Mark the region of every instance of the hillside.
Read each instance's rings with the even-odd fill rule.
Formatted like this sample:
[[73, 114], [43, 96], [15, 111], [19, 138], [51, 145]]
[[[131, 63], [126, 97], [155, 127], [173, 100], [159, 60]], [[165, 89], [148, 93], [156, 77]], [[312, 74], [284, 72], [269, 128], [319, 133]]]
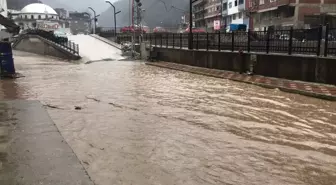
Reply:
[[7, 7], [10, 9], [20, 10], [25, 6], [32, 3], [37, 3], [41, 1], [38, 0], [7, 0]]
[[[167, 3], [165, 4], [157, 0], [142, 0], [143, 5], [142, 8], [145, 9], [144, 19], [144, 23], [150, 27], [160, 26], [169, 27], [174, 26], [181, 21], [181, 16], [185, 13], [181, 10], [188, 10], [188, 4], [189, 0], [163, 0]], [[117, 10], [121, 10], [121, 13], [117, 15], [117, 26], [125, 26], [130, 24], [129, 7], [129, 0], [120, 0], [114, 4]], [[99, 19], [99, 26], [108, 27], [113, 27], [113, 11], [111, 7], [109, 9], [102, 13]], [[171, 8], [171, 6], [178, 7], [176, 8]]]

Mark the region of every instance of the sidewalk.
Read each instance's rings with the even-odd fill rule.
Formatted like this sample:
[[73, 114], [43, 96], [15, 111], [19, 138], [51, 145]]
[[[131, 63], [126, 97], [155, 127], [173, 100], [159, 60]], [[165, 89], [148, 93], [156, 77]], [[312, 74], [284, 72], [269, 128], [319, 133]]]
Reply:
[[336, 101], [336, 86], [321, 84], [290, 80], [254, 75], [241, 74], [234, 72], [214, 69], [204, 68], [173, 63], [167, 62], [148, 62], [145, 64], [149, 65], [177, 70], [198, 74], [219, 78], [228, 79], [235, 81], [253, 84], [264, 87], [269, 88], [277, 88], [283, 91], [288, 92], [300, 94], [313, 97], [329, 100]]
[[42, 105], [37, 101], [16, 100], [14, 101], [8, 101], [0, 102], [0, 142], [0, 160], [1, 164], [0, 173], [0, 185], [35, 185], [40, 184], [75, 185], [93, 185], [93, 184], [82, 165], [75, 154], [62, 137], [57, 128]]

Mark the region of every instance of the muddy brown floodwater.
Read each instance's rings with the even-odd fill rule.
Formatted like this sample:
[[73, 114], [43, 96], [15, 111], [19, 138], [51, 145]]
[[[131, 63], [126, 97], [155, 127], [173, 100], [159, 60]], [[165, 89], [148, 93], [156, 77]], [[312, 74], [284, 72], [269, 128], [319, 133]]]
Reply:
[[[91, 177], [97, 185], [204, 185], [210, 184], [269, 185], [309, 184], [314, 185], [331, 185], [336, 183], [336, 103], [235, 82], [149, 66], [141, 62], [123, 61], [109, 61], [86, 64], [73, 64], [20, 52], [16, 54], [16, 69], [27, 77], [12, 81], [0, 81], [0, 98], [37, 99], [46, 105], [49, 113], [64, 137], [82, 162]], [[82, 110], [75, 110], [74, 106], [81, 106]]]

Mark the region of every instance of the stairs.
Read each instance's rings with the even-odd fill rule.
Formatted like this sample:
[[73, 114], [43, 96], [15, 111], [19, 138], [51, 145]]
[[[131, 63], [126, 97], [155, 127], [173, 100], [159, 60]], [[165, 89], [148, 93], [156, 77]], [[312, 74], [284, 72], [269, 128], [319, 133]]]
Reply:
[[56, 42], [49, 38], [44, 37], [38, 34], [25, 33], [18, 36], [12, 43], [12, 48], [15, 49], [34, 53], [39, 54], [54, 56], [61, 58], [73, 60], [77, 60], [81, 58], [79, 54], [79, 48], [78, 44], [76, 44], [70, 41], [60, 42]]

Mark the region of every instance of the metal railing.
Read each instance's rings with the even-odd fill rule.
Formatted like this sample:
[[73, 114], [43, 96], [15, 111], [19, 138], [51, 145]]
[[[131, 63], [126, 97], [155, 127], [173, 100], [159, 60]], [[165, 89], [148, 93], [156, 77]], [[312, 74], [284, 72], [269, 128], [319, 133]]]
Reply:
[[326, 31], [324, 39], [325, 40], [324, 47], [324, 55], [325, 57], [330, 56], [336, 56], [336, 28], [329, 28], [328, 24], [326, 27]]
[[[229, 51], [240, 51], [253, 52], [272, 53], [289, 54], [287, 55], [297, 54], [319, 56], [336, 56], [336, 28], [330, 28], [328, 25], [324, 27], [322, 26], [311, 29], [297, 29], [264, 31], [238, 31], [227, 33], [193, 33], [193, 48], [196, 50], [216, 50], [220, 51], [224, 50]], [[143, 35], [143, 40], [148, 42], [153, 46], [161, 47], [184, 48], [188, 48], [188, 33], [151, 33]]]
[[79, 56], [79, 45], [69, 40], [65, 37], [60, 37], [56, 36], [53, 32], [49, 32], [44, 30], [36, 29], [30, 29], [25, 31], [25, 34], [33, 35], [37, 35], [45, 39], [55, 43], [59, 45], [73, 54]]

